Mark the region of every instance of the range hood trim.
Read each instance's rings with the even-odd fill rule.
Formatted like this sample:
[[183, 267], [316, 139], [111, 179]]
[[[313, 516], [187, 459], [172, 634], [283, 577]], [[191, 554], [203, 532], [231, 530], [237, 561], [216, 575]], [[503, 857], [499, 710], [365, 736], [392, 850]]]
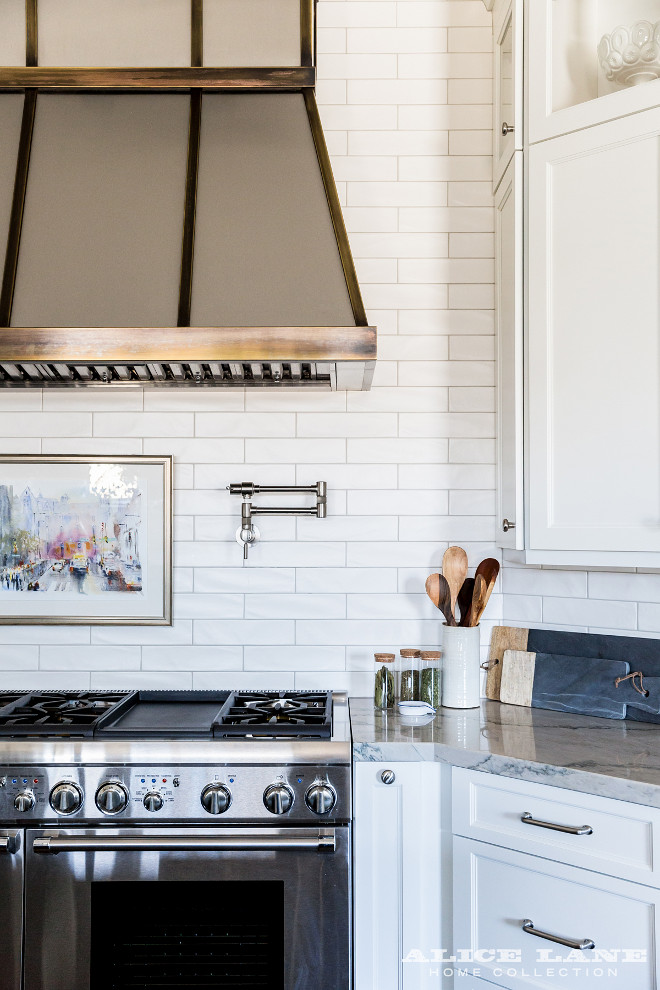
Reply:
[[270, 362], [360, 362], [376, 360], [376, 328], [372, 326], [324, 327], [307, 327], [57, 327], [9, 327], [0, 329], [0, 362], [25, 363], [121, 363], [158, 361], [163, 362]]
[[0, 91], [19, 91], [36, 88], [42, 91], [94, 91], [98, 90], [123, 91], [189, 91], [193, 89], [222, 90], [301, 90], [314, 88], [316, 80], [316, 69], [311, 66], [252, 68], [172, 67], [132, 68], [106, 67], [101, 68], [37, 67], [0, 67]]

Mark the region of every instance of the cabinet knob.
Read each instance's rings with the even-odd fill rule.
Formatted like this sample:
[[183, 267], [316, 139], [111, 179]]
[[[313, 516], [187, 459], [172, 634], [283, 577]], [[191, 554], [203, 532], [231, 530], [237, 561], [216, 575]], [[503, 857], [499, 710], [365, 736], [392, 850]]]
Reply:
[[516, 528], [515, 522], [510, 521], [505, 518], [502, 523], [502, 528], [505, 533], [510, 532], [508, 531]]
[[394, 771], [387, 769], [389, 770], [383, 770], [380, 776], [383, 783], [387, 785], [393, 784], [396, 778]]
[[514, 125], [508, 123], [503, 121], [501, 131], [503, 136], [514, 133]]

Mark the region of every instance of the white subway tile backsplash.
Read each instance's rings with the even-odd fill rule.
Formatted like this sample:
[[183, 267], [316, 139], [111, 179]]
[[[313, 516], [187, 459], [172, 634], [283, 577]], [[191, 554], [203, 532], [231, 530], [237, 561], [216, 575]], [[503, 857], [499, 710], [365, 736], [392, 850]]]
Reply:
[[295, 623], [292, 619], [280, 620], [239, 620], [203, 620], [195, 620], [194, 626], [193, 643], [197, 645], [261, 645], [294, 643]]
[[367, 590], [373, 593], [382, 592], [394, 593], [397, 588], [397, 572], [395, 568], [361, 568], [353, 567], [331, 568], [303, 568], [298, 569], [296, 573], [296, 591], [300, 593], [314, 594], [327, 593], [360, 593]]
[[[0, 418], [0, 437], [16, 439], [26, 437], [42, 438], [47, 437], [88, 437], [92, 435], [92, 413], [50, 411], [46, 412], [33, 412], [21, 410], [15, 413], [5, 412]], [[1, 440], [0, 445], [5, 446]]]
[[142, 669], [157, 671], [193, 671], [240, 670], [243, 664], [243, 646], [214, 646], [142, 646]]
[[293, 413], [277, 412], [260, 412], [219, 413], [195, 413], [195, 436], [200, 437], [291, 437], [295, 435], [295, 417]]
[[192, 413], [180, 412], [165, 412], [155, 413], [131, 412], [127, 413], [105, 412], [94, 413], [94, 435], [100, 437], [107, 436], [111, 437], [121, 435], [128, 437], [156, 437], [160, 438], [183, 437], [194, 437], [194, 417]]
[[449, 80], [460, 78], [474, 79], [481, 78], [490, 79], [492, 75], [492, 55], [488, 53], [403, 53], [398, 56], [398, 66], [400, 78], [440, 78]]
[[178, 594], [173, 597], [173, 609], [175, 619], [242, 618], [244, 611], [244, 600], [241, 594], [204, 594], [198, 592], [187, 594]]
[[376, 438], [372, 439], [349, 439], [347, 457], [349, 463], [393, 463], [400, 464], [424, 461], [432, 463], [440, 463], [448, 460], [448, 441], [444, 438], [434, 438], [427, 440], [423, 440], [416, 438], [391, 438], [385, 439]]
[[506, 596], [529, 595], [556, 597], [565, 597], [573, 599], [587, 597], [587, 575], [585, 571], [572, 570], [525, 568], [512, 568], [505, 564], [502, 573], [503, 589]]
[[447, 52], [447, 30], [443, 28], [364, 28], [349, 28], [347, 32], [347, 51], [357, 53], [404, 53]]
[[[621, 630], [635, 629], [637, 625], [637, 604], [630, 602], [624, 602], [545, 596], [543, 600], [543, 622], [571, 626], [604, 627]], [[650, 606], [640, 606], [640, 610], [645, 607]], [[640, 628], [643, 628], [640, 620]]]
[[29, 645], [23, 644], [14, 646], [4, 644], [0, 646], [0, 678], [3, 671], [12, 670], [16, 671], [23, 670], [33, 670], [38, 668], [39, 664], [39, 647], [36, 645]]
[[43, 645], [40, 649], [39, 666], [40, 670], [114, 671], [139, 670], [141, 665], [141, 651], [139, 646], [96, 646], [92, 649], [88, 646], [53, 646]]
[[399, 417], [399, 433], [401, 437], [443, 437], [452, 438], [457, 437], [480, 438], [495, 436], [495, 415], [488, 413], [441, 413], [431, 417], [423, 413], [401, 413]]
[[[311, 647], [295, 645], [285, 646], [245, 646], [245, 670], [258, 671], [319, 671], [345, 671], [345, 650], [343, 646], [317, 646]], [[334, 675], [332, 678], [322, 680], [326, 687], [336, 688]]]
[[279, 619], [283, 614], [293, 619], [313, 619], [344, 618], [346, 614], [346, 599], [344, 595], [327, 593], [317, 594], [304, 594], [299, 592], [291, 595], [269, 594], [247, 594], [245, 600], [245, 619]]
[[[491, 16], [479, 0], [319, 0], [319, 105], [369, 317], [379, 328], [379, 357], [371, 393], [256, 389], [95, 390], [0, 392], [0, 452], [172, 454], [175, 459], [174, 627], [0, 626], [0, 687], [57, 687], [334, 688], [370, 695], [374, 649], [439, 645], [442, 619], [424, 594], [425, 576], [441, 567], [443, 551], [451, 542], [465, 545], [472, 567], [494, 550], [495, 430], [494, 215], [491, 185], [492, 105]], [[651, 635], [660, 633], [660, 575], [534, 568], [506, 564], [481, 629], [485, 644], [494, 622]], [[245, 563], [234, 535], [240, 519], [240, 498], [227, 494], [226, 485], [243, 479], [266, 485], [329, 483], [328, 518], [257, 518], [262, 537]], [[312, 498], [259, 496], [254, 504], [311, 504]]]

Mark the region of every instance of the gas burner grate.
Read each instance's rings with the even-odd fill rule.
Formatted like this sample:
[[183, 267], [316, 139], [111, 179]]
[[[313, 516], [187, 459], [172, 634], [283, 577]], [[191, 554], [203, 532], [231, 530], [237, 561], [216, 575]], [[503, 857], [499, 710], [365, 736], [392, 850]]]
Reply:
[[84, 692], [72, 693], [43, 692], [32, 694], [0, 695], [0, 732], [5, 735], [32, 735], [37, 734], [90, 735], [103, 717], [129, 696], [131, 692]]
[[218, 737], [241, 736], [262, 737], [267, 736], [317, 738], [327, 738], [331, 737], [332, 701], [331, 692], [316, 693], [308, 692], [283, 692], [234, 692], [227, 700], [214, 727], [214, 735]]

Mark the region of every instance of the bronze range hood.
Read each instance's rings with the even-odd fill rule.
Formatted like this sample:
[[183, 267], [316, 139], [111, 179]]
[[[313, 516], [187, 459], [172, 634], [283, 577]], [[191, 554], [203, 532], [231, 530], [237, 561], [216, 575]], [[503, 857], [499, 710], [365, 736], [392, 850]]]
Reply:
[[[186, 17], [172, 35], [159, 40], [163, 5], [147, 0], [29, 0], [0, 6], [0, 55], [0, 273], [0, 388], [110, 386], [369, 389], [376, 362], [376, 328], [368, 325], [316, 104], [314, 0], [168, 0], [167, 9]], [[139, 24], [114, 22], [128, 9]], [[92, 47], [103, 23], [103, 55]], [[134, 52], [143, 30], [146, 50]], [[86, 40], [85, 17], [95, 21]], [[154, 34], [160, 47], [154, 68]]]

